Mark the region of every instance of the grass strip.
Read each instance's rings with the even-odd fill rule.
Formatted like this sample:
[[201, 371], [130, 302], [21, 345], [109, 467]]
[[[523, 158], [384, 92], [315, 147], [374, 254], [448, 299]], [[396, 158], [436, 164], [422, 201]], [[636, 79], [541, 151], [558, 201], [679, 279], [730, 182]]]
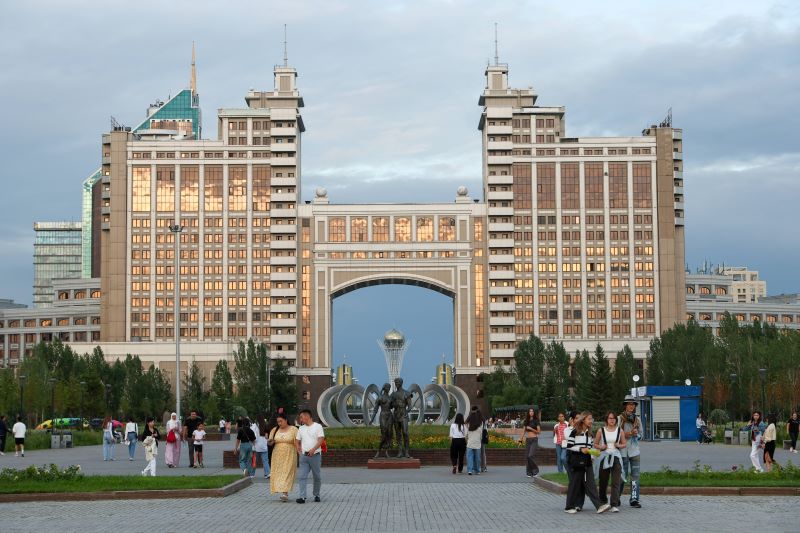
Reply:
[[241, 478], [241, 475], [214, 475], [212, 476], [176, 476], [154, 477], [130, 476], [88, 476], [78, 479], [42, 481], [38, 480], [21, 480], [0, 485], [0, 494], [45, 493], [86, 492], [147, 490], [173, 490], [216, 489], [221, 488]]

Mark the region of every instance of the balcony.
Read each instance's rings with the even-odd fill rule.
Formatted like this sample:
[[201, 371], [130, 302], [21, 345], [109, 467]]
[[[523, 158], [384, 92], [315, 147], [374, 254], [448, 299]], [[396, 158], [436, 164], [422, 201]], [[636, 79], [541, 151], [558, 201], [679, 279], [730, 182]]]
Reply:
[[513, 201], [513, 191], [489, 191], [487, 194], [487, 200], [504, 200]]
[[512, 135], [512, 125], [489, 125], [486, 129], [487, 135]]
[[508, 156], [488, 155], [487, 164], [492, 165], [496, 164], [505, 165], [509, 165], [513, 163], [513, 156], [509, 155]]
[[297, 241], [293, 240], [272, 240], [270, 243], [270, 248], [274, 250], [279, 249], [283, 250], [288, 249], [296, 249], [297, 245]]
[[297, 161], [296, 157], [292, 156], [293, 157], [272, 157], [270, 161], [270, 165], [274, 167], [279, 166], [297, 166]]
[[510, 141], [489, 141], [487, 144], [487, 149], [491, 151], [492, 150], [497, 150], [510, 151], [513, 147], [513, 143]]
[[507, 332], [505, 333], [490, 333], [490, 342], [512, 342], [516, 343], [516, 334], [513, 332]]
[[296, 143], [274, 143], [274, 141], [271, 145], [271, 150], [273, 153], [278, 152], [297, 152], [297, 147]]
[[297, 178], [293, 177], [272, 177], [270, 181], [272, 186], [297, 186]]
[[516, 324], [516, 319], [512, 316], [508, 317], [490, 317], [490, 326], [512, 326]]
[[488, 226], [488, 232], [514, 232], [514, 224], [510, 222], [508, 223], [490, 223]]
[[488, 244], [490, 248], [514, 248], [514, 240], [510, 238], [489, 238]]
[[682, 152], [679, 148], [675, 148], [673, 152], [673, 159], [676, 160], [681, 160], [683, 159]]
[[513, 184], [513, 175], [491, 175], [487, 176], [487, 183], [490, 185], [500, 185]]
[[515, 304], [512, 300], [511, 302], [490, 302], [489, 307], [490, 311], [515, 311]]
[[684, 187], [682, 186], [674, 186], [673, 189], [674, 194], [677, 195], [683, 195], [684, 193]]
[[278, 137], [297, 136], [297, 129], [294, 127], [274, 127], [270, 129], [270, 134], [274, 137]]
[[296, 192], [283, 192], [281, 193], [273, 193], [270, 198], [270, 202], [296, 202], [297, 198]]
[[683, 179], [683, 171], [676, 171], [678, 170], [674, 171], [674, 179]]

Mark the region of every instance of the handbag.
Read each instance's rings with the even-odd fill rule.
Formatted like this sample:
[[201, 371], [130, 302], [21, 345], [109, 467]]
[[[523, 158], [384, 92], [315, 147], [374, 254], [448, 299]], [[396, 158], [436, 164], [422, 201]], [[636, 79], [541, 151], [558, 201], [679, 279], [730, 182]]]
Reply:
[[175, 443], [177, 440], [174, 430], [170, 430], [168, 433], [166, 440], [167, 443]]
[[585, 469], [591, 467], [591, 459], [590, 455], [579, 452], [570, 451], [568, 455], [568, 464], [571, 469], [576, 470]]

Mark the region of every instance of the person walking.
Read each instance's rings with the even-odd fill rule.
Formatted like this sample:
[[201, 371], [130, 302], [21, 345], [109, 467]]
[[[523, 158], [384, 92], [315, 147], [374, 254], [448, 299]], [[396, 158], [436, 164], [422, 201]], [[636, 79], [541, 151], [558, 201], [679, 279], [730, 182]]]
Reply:
[[775, 414], [769, 414], [767, 417], [767, 426], [763, 435], [763, 443], [764, 451], [763, 455], [766, 471], [770, 472], [772, 468], [776, 446], [777, 430], [777, 418]]
[[526, 448], [526, 474], [529, 478], [539, 474], [539, 468], [535, 461], [535, 455], [538, 448], [538, 437], [541, 430], [540, 423], [534, 408], [530, 408], [527, 413], [523, 428], [523, 437]]
[[[566, 419], [567, 426], [564, 432], [564, 438], [561, 444], [562, 447], [560, 451], [562, 459], [561, 460], [567, 474], [568, 480], [571, 475], [571, 470], [568, 465], [567, 461], [568, 455], [568, 438], [574, 428], [573, 424], [577, 414], [575, 411], [570, 411]], [[579, 507], [582, 507], [582, 502], [581, 500]]]
[[622, 495], [626, 478], [631, 481], [629, 504], [632, 508], [641, 508], [640, 497], [640, 458], [641, 453], [639, 443], [643, 433], [643, 428], [641, 420], [636, 413], [636, 409], [638, 402], [632, 395], [626, 395], [623, 401], [623, 412], [619, 417], [619, 424], [623, 431], [623, 435], [626, 441], [626, 447], [620, 450], [622, 457], [622, 479], [619, 493]]
[[256, 424], [255, 425], [258, 430], [258, 432], [254, 446], [254, 452], [256, 456], [261, 458], [264, 474], [264, 478], [268, 479], [270, 475], [269, 451], [267, 433], [267, 423], [263, 415], [258, 415]]
[[762, 413], [757, 410], [752, 413], [750, 421], [748, 425], [741, 429], [749, 432], [749, 440], [751, 444], [750, 460], [756, 472], [763, 472], [759, 456], [763, 443], [763, 436], [766, 426], [762, 418]]
[[270, 479], [270, 490], [271, 494], [280, 493], [280, 499], [283, 503], [288, 501], [288, 494], [292, 489], [295, 480], [297, 468], [297, 455], [296, 446], [297, 428], [289, 424], [287, 416], [284, 412], [278, 412], [276, 416], [276, 425], [269, 434], [268, 445], [272, 453], [270, 459], [271, 474]]
[[306, 502], [307, 482], [310, 470], [313, 476], [313, 494], [315, 502], [320, 502], [321, 479], [321, 449], [324, 438], [324, 432], [322, 426], [314, 421], [311, 413], [307, 408], [299, 413], [299, 419], [302, 424], [297, 433], [296, 440], [297, 452], [299, 456], [299, 474], [298, 478], [299, 490], [299, 496], [295, 502], [302, 504]]
[[143, 446], [145, 453], [146, 466], [141, 473], [142, 476], [147, 476], [148, 472], [151, 477], [156, 477], [157, 441], [153, 435], [148, 435], [143, 440]]
[[196, 429], [192, 433], [193, 450], [189, 451], [195, 455], [194, 468], [204, 468], [203, 459], [203, 446], [206, 435], [205, 426], [203, 422], [200, 422]]
[[470, 413], [466, 420], [467, 430], [466, 449], [467, 459], [467, 469], [468, 475], [480, 475], [480, 453], [483, 424], [483, 418], [477, 405], [473, 405], [471, 409]]
[[789, 435], [790, 441], [790, 448], [788, 452], [798, 454], [796, 447], [797, 447], [798, 434], [800, 433], [800, 419], [796, 411], [792, 413], [790, 418], [787, 423], [787, 431]]
[[701, 411], [697, 416], [696, 420], [697, 442], [698, 444], [702, 444], [702, 427], [706, 425], [706, 424], [703, 418], [703, 414]]
[[463, 468], [465, 460], [467, 431], [462, 413], [457, 413], [454, 421], [451, 425], [449, 435], [451, 440], [450, 447], [450, 456], [453, 474], [459, 473], [463, 473]]
[[256, 436], [251, 427], [251, 420], [246, 417], [240, 420], [239, 427], [237, 434], [236, 443], [234, 451], [238, 454], [239, 460], [239, 465], [243, 472], [243, 475], [253, 478], [255, 474], [255, 469], [252, 462], [252, 456], [253, 444], [256, 440]]
[[603, 504], [609, 503], [607, 496], [607, 490], [610, 477], [611, 483], [611, 493], [610, 504], [612, 513], [619, 512], [620, 500], [622, 457], [620, 450], [626, 448], [626, 442], [623, 430], [619, 427], [617, 414], [610, 412], [606, 414], [605, 426], [599, 429], [595, 437], [594, 446], [601, 451], [598, 461], [599, 467], [599, 498]]
[[25, 455], [24, 451], [25, 439], [27, 428], [20, 415], [18, 415], [16, 422], [12, 428], [12, 432], [15, 440], [15, 457], [24, 457]]
[[103, 429], [103, 461], [115, 461], [114, 454], [116, 439], [113, 428], [113, 422], [111, 416], [106, 416], [103, 421], [102, 425]]
[[563, 473], [566, 471], [564, 461], [565, 457], [563, 444], [565, 440], [565, 432], [568, 427], [568, 425], [565, 420], [565, 414], [561, 411], [557, 417], [557, 422], [553, 428], [557, 469], [559, 473]]
[[591, 452], [593, 448], [593, 440], [591, 434], [593, 419], [591, 412], [583, 412], [575, 418], [573, 430], [568, 438], [568, 464], [572, 472], [569, 481], [565, 509], [565, 513], [574, 514], [580, 511], [584, 497], [588, 496], [599, 513], [607, 511], [611, 506], [600, 501], [597, 491], [592, 465], [592, 459]]
[[225, 417], [221, 417], [218, 424], [219, 429], [219, 433], [222, 434], [226, 433], [226, 422], [224, 418]]
[[179, 466], [181, 450], [181, 425], [176, 412], [172, 412], [166, 424], [166, 443], [164, 456], [166, 465], [170, 468], [174, 468]]
[[135, 451], [139, 433], [138, 428], [138, 424], [135, 423], [132, 416], [129, 416], [125, 428], [125, 434], [126, 438], [125, 442], [128, 447], [129, 457], [129, 462], [134, 460]]
[[4, 451], [5, 451], [6, 440], [8, 432], [8, 427], [5, 415], [0, 415], [0, 457], [5, 455]]
[[[184, 426], [182, 435], [183, 439], [187, 444], [189, 459], [189, 467], [194, 469], [195, 463], [195, 455], [192, 448], [192, 438], [194, 431], [198, 429], [199, 425], [204, 423], [204, 419], [198, 415], [197, 410], [191, 410], [189, 418], [186, 421]], [[179, 464], [176, 461], [176, 466]]]
[[480, 469], [481, 473], [487, 472], [487, 465], [486, 448], [489, 442], [489, 422], [485, 419], [482, 425], [481, 440], [480, 456], [481, 460]]

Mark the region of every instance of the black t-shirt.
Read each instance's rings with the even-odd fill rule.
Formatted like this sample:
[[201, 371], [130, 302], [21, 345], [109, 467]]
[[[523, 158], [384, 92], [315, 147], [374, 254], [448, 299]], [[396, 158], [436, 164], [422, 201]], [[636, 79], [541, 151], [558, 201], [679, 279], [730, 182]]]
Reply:
[[789, 425], [789, 432], [792, 433], [796, 433], [800, 432], [800, 419], [797, 420], [789, 419], [788, 423]]
[[8, 431], [8, 428], [5, 421], [0, 421], [0, 437], [5, 437]]
[[255, 434], [251, 428], [247, 427], [245, 428], [240, 428], [237, 433], [237, 439], [241, 442], [254, 442], [256, 439]]
[[199, 425], [199, 424], [203, 422], [202, 418], [198, 416], [193, 420], [190, 416], [186, 421], [187, 434], [190, 438]]

